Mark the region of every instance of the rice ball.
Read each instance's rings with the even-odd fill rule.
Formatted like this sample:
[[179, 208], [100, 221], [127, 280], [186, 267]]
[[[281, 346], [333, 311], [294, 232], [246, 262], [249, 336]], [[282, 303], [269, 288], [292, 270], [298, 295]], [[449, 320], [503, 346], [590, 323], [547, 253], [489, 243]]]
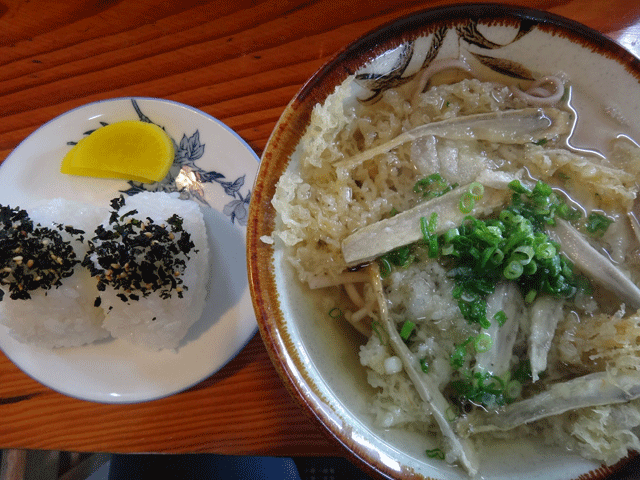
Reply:
[[22, 342], [50, 348], [78, 346], [108, 337], [110, 333], [102, 327], [104, 315], [102, 310], [94, 305], [97, 281], [79, 264], [87, 251], [86, 232], [91, 232], [106, 210], [95, 207], [62, 199], [54, 199], [36, 205], [27, 212], [19, 208], [0, 206], [0, 260], [2, 267], [0, 278], [0, 323], [9, 328], [10, 335]]
[[114, 338], [120, 338], [153, 349], [177, 348], [191, 326], [200, 319], [204, 309], [209, 271], [209, 251], [204, 217], [197, 202], [179, 199], [179, 193], [144, 192], [128, 197], [121, 197], [112, 201], [112, 211], [97, 229], [90, 243], [90, 249], [83, 263], [98, 280], [98, 296], [95, 301], [105, 312], [104, 326]]

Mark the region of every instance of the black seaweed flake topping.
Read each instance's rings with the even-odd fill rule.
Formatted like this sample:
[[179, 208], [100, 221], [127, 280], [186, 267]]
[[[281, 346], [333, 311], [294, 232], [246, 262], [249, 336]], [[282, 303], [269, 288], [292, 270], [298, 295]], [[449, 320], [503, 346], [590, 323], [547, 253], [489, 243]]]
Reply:
[[168, 220], [167, 218], [167, 222], [170, 226], [171, 224], [172, 230], [173, 232], [177, 232], [182, 231], [183, 227], [183, 219], [179, 216], [177, 214], [173, 214]]
[[79, 242], [84, 242], [84, 237], [85, 231], [80, 229], [78, 229], [68, 225], [63, 225], [62, 228], [70, 235], [76, 237]]
[[177, 214], [173, 215], [161, 226], [148, 217], [144, 220], [132, 217], [139, 212], [134, 210], [120, 211], [123, 207], [123, 201], [113, 199], [110, 206], [118, 209], [112, 211], [108, 227], [100, 226], [95, 230], [95, 235], [89, 243], [89, 250], [81, 264], [90, 270], [91, 275], [98, 278], [98, 289], [103, 291], [108, 284], [119, 292], [118, 297], [125, 301], [138, 301], [141, 297], [146, 297], [152, 292], [157, 292], [162, 299], [169, 299], [174, 293], [181, 299], [187, 287], [183, 285], [182, 275], [195, 245], [191, 240], [190, 234], [183, 229], [183, 219]]
[[135, 209], [134, 209], [127, 212], [120, 216], [120, 221], [122, 221], [126, 218], [130, 216], [132, 216], [138, 213], [139, 212]]
[[74, 227], [69, 225], [60, 224], [59, 222], [54, 224], [58, 229], [59, 231], [63, 231], [63, 230], [80, 242], [84, 242], [84, 237], [85, 231]]
[[[63, 240], [59, 232], [50, 228], [35, 225], [25, 210], [0, 205], [0, 302], [7, 290], [11, 299], [30, 299], [32, 291], [39, 289], [47, 290], [61, 285], [61, 280], [72, 275], [75, 267], [79, 262], [70, 243]], [[78, 230], [59, 226], [71, 234], [84, 233]]]
[[124, 196], [120, 195], [120, 196], [114, 198], [110, 201], [110, 205], [113, 210], [117, 211], [124, 206], [125, 200], [124, 201]]
[[115, 198], [110, 201], [110, 205], [112, 209], [111, 216], [109, 222], [110, 224], [115, 222], [118, 216], [118, 210], [124, 206], [124, 196], [120, 196]]

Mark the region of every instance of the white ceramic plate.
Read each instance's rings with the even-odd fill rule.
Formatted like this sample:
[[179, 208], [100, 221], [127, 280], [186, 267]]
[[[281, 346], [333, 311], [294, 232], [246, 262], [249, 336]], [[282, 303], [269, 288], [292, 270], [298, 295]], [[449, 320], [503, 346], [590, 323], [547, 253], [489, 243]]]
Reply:
[[0, 167], [0, 204], [26, 208], [38, 201], [60, 197], [71, 200], [107, 205], [109, 200], [123, 192], [133, 195], [142, 185], [119, 180], [92, 179], [59, 174], [60, 162], [67, 151], [87, 133], [105, 124], [123, 120], [141, 119], [161, 125], [174, 140], [177, 154], [174, 166], [166, 180], [149, 188], [171, 191], [178, 190], [202, 204], [208, 231], [211, 256], [211, 275], [206, 305], [202, 318], [192, 327], [177, 350], [150, 351], [122, 340], [111, 339], [86, 346], [51, 350], [20, 343], [11, 337], [6, 327], [0, 326], [0, 347], [9, 358], [26, 373], [43, 384], [66, 395], [86, 400], [109, 403], [133, 403], [160, 398], [189, 388], [217, 371], [240, 351], [257, 330], [246, 274], [245, 229], [251, 188], [258, 168], [258, 157], [240, 137], [219, 121], [194, 108], [170, 101], [147, 98], [120, 98], [85, 105], [59, 116], [37, 130], [16, 148]]

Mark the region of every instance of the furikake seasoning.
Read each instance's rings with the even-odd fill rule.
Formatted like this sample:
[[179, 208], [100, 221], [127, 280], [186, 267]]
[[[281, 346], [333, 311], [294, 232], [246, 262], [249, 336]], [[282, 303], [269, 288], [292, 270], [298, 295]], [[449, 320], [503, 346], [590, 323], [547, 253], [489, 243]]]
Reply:
[[[27, 300], [31, 298], [30, 292], [40, 289], [48, 290], [61, 285], [61, 280], [72, 275], [75, 267], [79, 262], [70, 242], [64, 240], [59, 232], [53, 229], [34, 224], [25, 210], [0, 205], [0, 302], [7, 290], [11, 299]], [[59, 230], [64, 230], [71, 235], [82, 235], [83, 231], [59, 225]]]
[[95, 230], [95, 235], [89, 242], [89, 250], [81, 264], [90, 270], [91, 275], [98, 278], [98, 290], [104, 291], [108, 284], [120, 293], [116, 294], [123, 302], [136, 301], [155, 292], [163, 299], [170, 298], [174, 292], [180, 299], [187, 288], [183, 283], [182, 276], [189, 258], [189, 254], [195, 247], [188, 232], [183, 229], [183, 219], [176, 214], [167, 219], [164, 224], [157, 224], [151, 218], [141, 219], [135, 217], [139, 213], [135, 209], [120, 213], [124, 203], [123, 197], [111, 201], [112, 210], [108, 226], [101, 225]]

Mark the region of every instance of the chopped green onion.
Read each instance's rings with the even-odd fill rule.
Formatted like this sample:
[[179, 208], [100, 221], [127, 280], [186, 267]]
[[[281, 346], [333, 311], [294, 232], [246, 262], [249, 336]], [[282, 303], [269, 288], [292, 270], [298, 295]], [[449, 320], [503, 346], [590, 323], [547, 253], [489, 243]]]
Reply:
[[504, 390], [504, 394], [506, 398], [507, 402], [512, 402], [517, 399], [521, 395], [522, 391], [522, 385], [520, 381], [516, 380], [511, 380], [507, 385]]
[[523, 271], [523, 267], [521, 263], [517, 261], [511, 261], [505, 268], [503, 272], [504, 277], [510, 280], [514, 280], [518, 278], [522, 275]]
[[[549, 238], [545, 226], [553, 223], [556, 215], [568, 208], [558, 197], [549, 185], [538, 181], [531, 190], [515, 179], [508, 185], [513, 192], [511, 204], [502, 210], [496, 219], [479, 220], [468, 214], [458, 227], [449, 229], [440, 235], [436, 235], [437, 214], [433, 213], [419, 221], [423, 239], [416, 246], [404, 247], [384, 256], [388, 263], [380, 263], [383, 275], [395, 266], [408, 265], [426, 249], [430, 258], [445, 257], [449, 268], [448, 275], [455, 279], [453, 294], [458, 303], [461, 314], [469, 323], [477, 323], [483, 328], [489, 328], [492, 322], [486, 317], [486, 297], [495, 291], [495, 286], [503, 279], [515, 281], [526, 294], [526, 300], [533, 301], [539, 293], [547, 293], [560, 298], [569, 298], [580, 288], [578, 278], [570, 261], [559, 253], [559, 246]], [[460, 198], [460, 207], [466, 214], [471, 212], [483, 189], [480, 183], [471, 186]], [[462, 365], [455, 355], [451, 364]]]
[[461, 368], [464, 364], [464, 362], [466, 355], [466, 349], [461, 346], [457, 346], [450, 358], [450, 364], [452, 368], [457, 369]]
[[556, 209], [556, 214], [561, 217], [561, 218], [566, 219], [571, 215], [571, 206], [570, 208], [568, 204], [565, 203], [561, 203]]
[[446, 410], [445, 412], [445, 416], [448, 421], [451, 422], [455, 421], [459, 416], [460, 415], [458, 407], [454, 405], [450, 405]]
[[459, 204], [459, 210], [463, 213], [470, 213], [475, 207], [475, 200], [472, 195], [467, 192], [461, 196]]
[[507, 317], [504, 311], [500, 310], [494, 314], [493, 319], [497, 322], [499, 326], [503, 326], [505, 323], [507, 319]]
[[532, 377], [531, 365], [529, 359], [525, 359], [519, 363], [512, 375], [513, 379], [520, 381], [521, 385], [531, 381]]
[[486, 317], [486, 301], [478, 298], [470, 302], [461, 299], [458, 303], [459, 308], [464, 318], [473, 323], [478, 323], [484, 328], [490, 328], [490, 323]]
[[378, 263], [380, 267], [382, 277], [385, 278], [391, 273], [393, 266], [400, 267], [407, 267], [416, 259], [411, 245], [406, 245], [408, 246], [399, 247], [378, 258]]
[[416, 182], [413, 189], [415, 193], [421, 194], [422, 196], [431, 198], [441, 196], [459, 185], [457, 183], [451, 184], [444, 180], [439, 173], [434, 173]]
[[[489, 378], [489, 382], [483, 385], [488, 386], [494, 389], [504, 389], [506, 384], [506, 380], [496, 375], [490, 375]], [[510, 377], [510, 372], [506, 372], [505, 377]], [[479, 383], [483, 381], [481, 379], [481, 381]]]
[[553, 257], [557, 254], [557, 250], [555, 246], [550, 242], [540, 243], [536, 248], [535, 254], [537, 258], [542, 259], [549, 259]]
[[535, 262], [531, 262], [526, 265], [523, 265], [523, 275], [526, 276], [533, 276], [537, 271], [537, 263]]
[[495, 252], [497, 250], [498, 250], [497, 246], [493, 246], [484, 250], [482, 253], [482, 257], [480, 267], [484, 268], [491, 258]]
[[329, 316], [334, 319], [340, 318], [342, 315], [342, 311], [337, 307], [336, 307], [329, 311]]
[[474, 340], [474, 337], [470, 337], [455, 348], [450, 358], [450, 364], [455, 370], [463, 366], [467, 353], [467, 345]]
[[493, 345], [492, 337], [485, 333], [482, 333], [476, 337], [474, 341], [474, 348], [477, 353], [482, 353], [490, 350]]
[[437, 226], [437, 220], [438, 216], [437, 212], [433, 212], [430, 217], [428, 221], [427, 221], [426, 217], [420, 217], [420, 225], [424, 240], [427, 241], [431, 235], [435, 233]]
[[378, 263], [380, 267], [380, 273], [382, 278], [386, 278], [391, 272], [392, 269], [391, 264], [387, 258], [383, 257], [382, 257], [378, 259]]
[[516, 193], [519, 194], [530, 195], [531, 191], [522, 185], [520, 181], [516, 179], [516, 180], [511, 181], [508, 185], [508, 187]]
[[415, 193], [422, 193], [431, 185], [435, 182], [439, 182], [444, 181], [439, 173], [435, 173], [422, 179], [418, 180], [415, 184], [413, 189]]
[[534, 250], [531, 246], [527, 245], [523, 245], [515, 248], [511, 256], [512, 261], [518, 261], [522, 266], [529, 264], [535, 255]]
[[402, 246], [404, 247], [399, 247], [393, 250], [386, 255], [389, 260], [393, 265], [402, 267], [408, 265], [413, 260], [411, 246]]
[[442, 460], [446, 459], [445, 458], [445, 454], [443, 450], [439, 448], [433, 448], [435, 449], [426, 450], [426, 454], [428, 458], [432, 458]]
[[504, 259], [504, 252], [498, 248], [496, 250], [492, 252], [492, 254], [490, 258], [491, 263], [495, 265], [497, 265], [501, 264]]
[[576, 281], [577, 279], [577, 286], [576, 284], [577, 289], [586, 294], [586, 295], [590, 295], [593, 293], [592, 288], [592, 286], [587, 278], [581, 275], [578, 275]]
[[415, 323], [412, 322], [408, 320], [406, 321], [405, 321], [401, 329], [400, 334], [401, 338], [406, 341], [410, 336], [415, 327]]
[[442, 247], [441, 251], [441, 255], [447, 256], [450, 255], [455, 255], [455, 248], [454, 246], [449, 244]]
[[502, 210], [499, 214], [499, 219], [505, 224], [509, 224], [513, 222], [513, 219], [515, 215], [512, 211], [508, 210], [504, 209], [506, 210]]
[[420, 220], [420, 226], [423, 237], [424, 242], [428, 244], [431, 234], [428, 227], [428, 222], [426, 218], [427, 217], [421, 217]]
[[606, 232], [611, 223], [614, 221], [601, 214], [592, 212], [588, 216], [586, 226], [587, 231], [592, 234], [597, 234], [601, 235]]
[[532, 289], [528, 291], [525, 297], [525, 303], [528, 304], [532, 304], [536, 297], [538, 292], [536, 290]]
[[447, 388], [454, 392], [456, 405], [463, 405], [467, 401], [490, 408], [499, 407], [512, 402], [521, 397], [523, 385], [531, 380], [531, 372], [528, 360], [520, 363], [512, 375], [508, 372], [501, 376], [492, 375], [488, 372], [477, 372], [465, 371], [458, 373], [456, 378], [450, 382]]
[[428, 229], [429, 233], [434, 234], [436, 230], [437, 226], [437, 222], [438, 216], [437, 212], [433, 212], [430, 217], [429, 220], [428, 225]]
[[547, 184], [541, 181], [537, 181], [532, 192], [531, 193], [532, 197], [547, 198], [551, 196], [553, 192], [552, 188]]
[[479, 200], [483, 197], [484, 193], [484, 187], [481, 183], [477, 182], [472, 182], [469, 186], [467, 190], [468, 194], [475, 200]]
[[505, 391], [508, 384], [506, 379], [491, 374], [487, 372], [475, 372], [465, 371], [458, 378], [450, 382], [449, 387], [457, 395], [455, 399], [458, 404], [462, 405], [467, 401], [487, 407], [492, 408], [506, 404]]
[[434, 233], [436, 228], [437, 220], [437, 213], [433, 212], [428, 222], [425, 217], [420, 217], [420, 223], [421, 231], [423, 235], [424, 242], [428, 245], [428, 254], [430, 258], [437, 258], [439, 251], [439, 245], [438, 236]]
[[490, 225], [486, 227], [486, 232], [488, 232], [493, 238], [496, 242], [498, 242], [503, 239], [502, 238], [502, 234], [504, 230], [504, 226], [501, 222], [497, 225]]
[[430, 258], [437, 258], [439, 249], [438, 238], [436, 235], [432, 235], [429, 240], [429, 247], [428, 254]]
[[427, 373], [429, 372], [429, 366], [426, 360], [426, 358], [423, 358], [419, 361], [422, 372], [426, 374]]
[[443, 240], [446, 244], [451, 243], [454, 239], [460, 235], [458, 230], [457, 228], [453, 228], [446, 231], [443, 235]]

